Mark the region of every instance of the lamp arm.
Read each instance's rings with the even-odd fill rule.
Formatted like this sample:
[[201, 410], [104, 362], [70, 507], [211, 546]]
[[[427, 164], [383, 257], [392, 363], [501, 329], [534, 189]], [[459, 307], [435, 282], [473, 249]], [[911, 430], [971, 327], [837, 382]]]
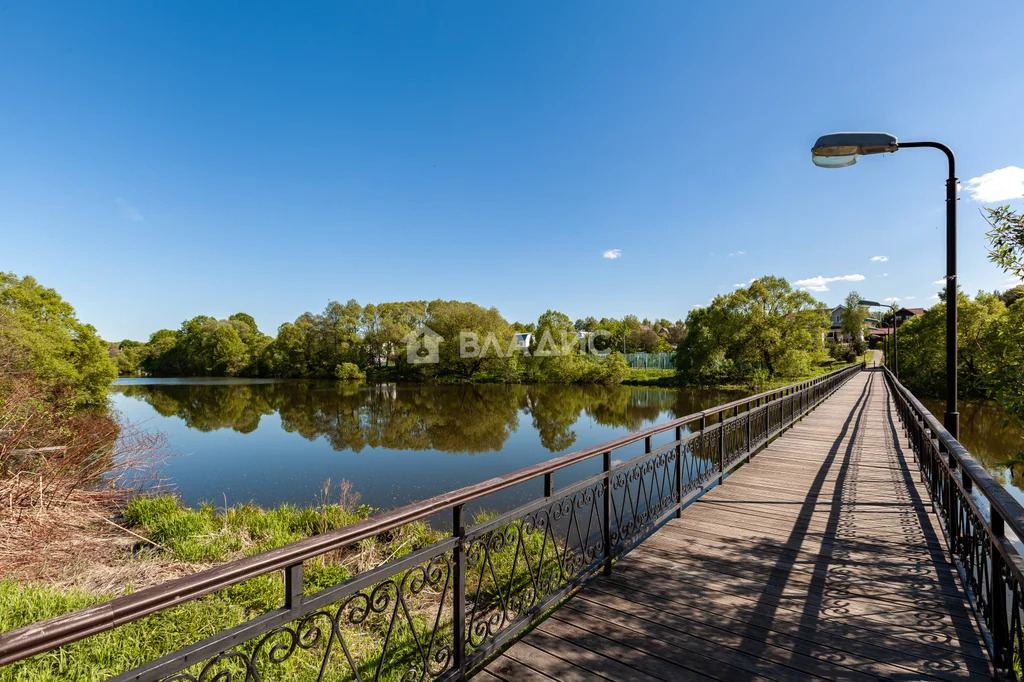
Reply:
[[919, 142], [898, 142], [898, 149], [907, 148], [933, 148], [942, 151], [947, 157], [949, 170], [948, 175], [950, 179], [955, 179], [956, 175], [955, 170], [955, 158], [951, 149], [945, 145], [941, 143], [929, 141], [923, 141]]

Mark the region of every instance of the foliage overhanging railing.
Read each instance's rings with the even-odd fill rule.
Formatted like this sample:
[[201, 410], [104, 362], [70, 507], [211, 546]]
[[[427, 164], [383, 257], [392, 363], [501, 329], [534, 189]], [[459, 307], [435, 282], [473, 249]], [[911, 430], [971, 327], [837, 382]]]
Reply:
[[[855, 365], [806, 381], [722, 405], [389, 512], [349, 526], [178, 579], [69, 614], [0, 634], [0, 666], [25, 659], [267, 574], [284, 571], [284, 606], [117, 676], [117, 680], [179, 680], [228, 682], [277, 679], [318, 679], [399, 680], [460, 679], [591, 576], [612, 571], [612, 563], [785, 430], [862, 369]], [[453, 526], [450, 536], [338, 584], [304, 595], [302, 563], [392, 532], [405, 525], [450, 510]], [[543, 496], [514, 510], [469, 527], [465, 507], [492, 493], [531, 481], [543, 482]], [[556, 490], [554, 474], [567, 467], [599, 458], [601, 472]], [[375, 627], [379, 643], [369, 648], [360, 633], [362, 627]], [[282, 670], [303, 655], [309, 659], [303, 672]]]
[[909, 390], [902, 386], [889, 369], [885, 369], [885, 376], [894, 397], [899, 416], [919, 464], [922, 478], [926, 483], [948, 544], [975, 610], [984, 626], [986, 640], [997, 669], [1017, 679], [1021, 679], [1021, 661], [1024, 656], [1024, 560], [1021, 553], [1021, 542], [1024, 538], [1024, 509], [936, 419]]

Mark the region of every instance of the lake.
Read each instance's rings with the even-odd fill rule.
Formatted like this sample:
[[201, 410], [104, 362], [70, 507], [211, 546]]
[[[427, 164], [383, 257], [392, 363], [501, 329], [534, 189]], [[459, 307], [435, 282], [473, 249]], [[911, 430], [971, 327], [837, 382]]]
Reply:
[[[219, 505], [252, 501], [261, 506], [318, 504], [327, 478], [335, 489], [346, 479], [360, 496], [360, 502], [385, 510], [497, 476], [566, 453], [599, 444], [631, 432], [742, 397], [744, 393], [702, 389], [670, 389], [622, 386], [488, 385], [347, 385], [339, 382], [286, 380], [122, 378], [111, 388], [114, 405], [126, 419], [166, 435], [172, 456], [162, 474], [190, 506], [206, 501]], [[539, 480], [489, 497], [481, 506], [498, 512], [543, 494]], [[556, 473], [556, 488], [599, 472], [600, 457]]]
[[[1009, 467], [1006, 463], [1014, 454], [1024, 448], [1024, 430], [1007, 423], [1007, 415], [993, 400], [958, 400], [958, 409], [960, 416], [960, 440], [964, 447], [1024, 506], [1024, 466]], [[925, 399], [921, 401], [941, 424], [946, 405], [943, 400]]]
[[[360, 496], [360, 502], [385, 510], [486, 479], [741, 397], [744, 393], [702, 389], [670, 389], [625, 386], [487, 385], [395, 385], [352, 386], [337, 382], [259, 379], [182, 379], [122, 378], [112, 388], [113, 405], [129, 420], [165, 434], [172, 454], [163, 473], [187, 504], [255, 502], [261, 506], [318, 504], [325, 480], [330, 479], [334, 490], [346, 479]], [[1024, 505], [1024, 467], [1008, 468], [1005, 462], [1023, 446], [1021, 430], [1002, 427], [1006, 416], [990, 401], [961, 401], [962, 443]], [[539, 480], [490, 497], [481, 505], [499, 511], [541, 495]], [[598, 472], [597, 458], [557, 473], [556, 484], [559, 488]], [[925, 404], [941, 421], [942, 401], [926, 400]]]

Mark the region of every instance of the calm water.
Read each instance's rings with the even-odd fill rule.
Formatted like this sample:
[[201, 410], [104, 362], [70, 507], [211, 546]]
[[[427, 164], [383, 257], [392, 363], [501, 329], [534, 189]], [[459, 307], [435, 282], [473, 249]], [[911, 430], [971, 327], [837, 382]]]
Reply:
[[[1024, 449], [1024, 430], [1006, 424], [1007, 416], [994, 402], [981, 400], [962, 400], [957, 404], [960, 415], [960, 441], [971, 453], [1020, 503], [1024, 505], [1024, 465], [1009, 466], [1009, 462], [1015, 453]], [[921, 402], [941, 423], [945, 408], [945, 401], [926, 399]]]
[[[324, 481], [349, 480], [364, 503], [386, 509], [471, 484], [740, 397], [741, 393], [694, 389], [677, 390], [620, 386], [446, 386], [384, 385], [356, 387], [330, 382], [232, 379], [143, 379], [120, 379], [112, 389], [115, 406], [129, 419], [166, 434], [173, 456], [163, 472], [188, 504], [254, 501], [265, 507], [287, 502], [303, 505], [316, 503]], [[1024, 446], [1024, 432], [1004, 427], [1005, 415], [989, 401], [962, 401], [960, 406], [962, 442], [1024, 505], [1024, 466], [1009, 467], [1008, 460]], [[489, 498], [482, 506], [499, 510], [541, 494], [540, 481]], [[598, 472], [598, 459], [559, 472], [555, 485], [559, 487]], [[926, 407], [941, 418], [943, 402], [926, 400]]]
[[[287, 502], [303, 505], [316, 503], [324, 481], [348, 480], [361, 497], [360, 502], [386, 509], [468, 485], [740, 397], [740, 393], [709, 390], [679, 390], [618, 386], [451, 386], [383, 385], [355, 387], [332, 382], [227, 379], [142, 379], [120, 379], [112, 389], [115, 407], [130, 420], [166, 434], [173, 456], [163, 472], [188, 504], [253, 501], [265, 507]], [[490, 497], [482, 506], [499, 510], [542, 494], [540, 481]], [[556, 474], [556, 488], [598, 472], [600, 457]]]

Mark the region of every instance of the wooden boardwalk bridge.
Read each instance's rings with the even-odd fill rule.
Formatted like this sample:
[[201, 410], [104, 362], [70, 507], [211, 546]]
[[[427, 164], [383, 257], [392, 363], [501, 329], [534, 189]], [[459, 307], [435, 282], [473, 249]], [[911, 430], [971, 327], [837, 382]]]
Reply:
[[837, 393], [730, 478], [727, 484], [713, 489], [617, 563], [611, 576], [597, 578], [487, 667], [481, 679], [517, 682], [536, 680], [839, 679], [990, 679], [993, 671], [970, 606], [958, 580], [928, 498], [880, 372], [867, 371], [848, 382]]
[[[166, 655], [116, 675], [118, 681], [360, 680], [523, 682], [606, 680], [828, 680], [1020, 679], [1024, 647], [1024, 510], [887, 370], [854, 366], [691, 415], [269, 551], [225, 564], [50, 620], [0, 634], [0, 666], [14, 666], [39, 653], [58, 663], [76, 651], [53, 652], [156, 613], [166, 619], [175, 607], [258, 578], [279, 580], [282, 606], [199, 641], [176, 643]], [[318, 592], [304, 587], [304, 564], [419, 521], [451, 513], [449, 535]], [[467, 522], [471, 508], [481, 509], [495, 492], [532, 485], [533, 499], [497, 516]]]

